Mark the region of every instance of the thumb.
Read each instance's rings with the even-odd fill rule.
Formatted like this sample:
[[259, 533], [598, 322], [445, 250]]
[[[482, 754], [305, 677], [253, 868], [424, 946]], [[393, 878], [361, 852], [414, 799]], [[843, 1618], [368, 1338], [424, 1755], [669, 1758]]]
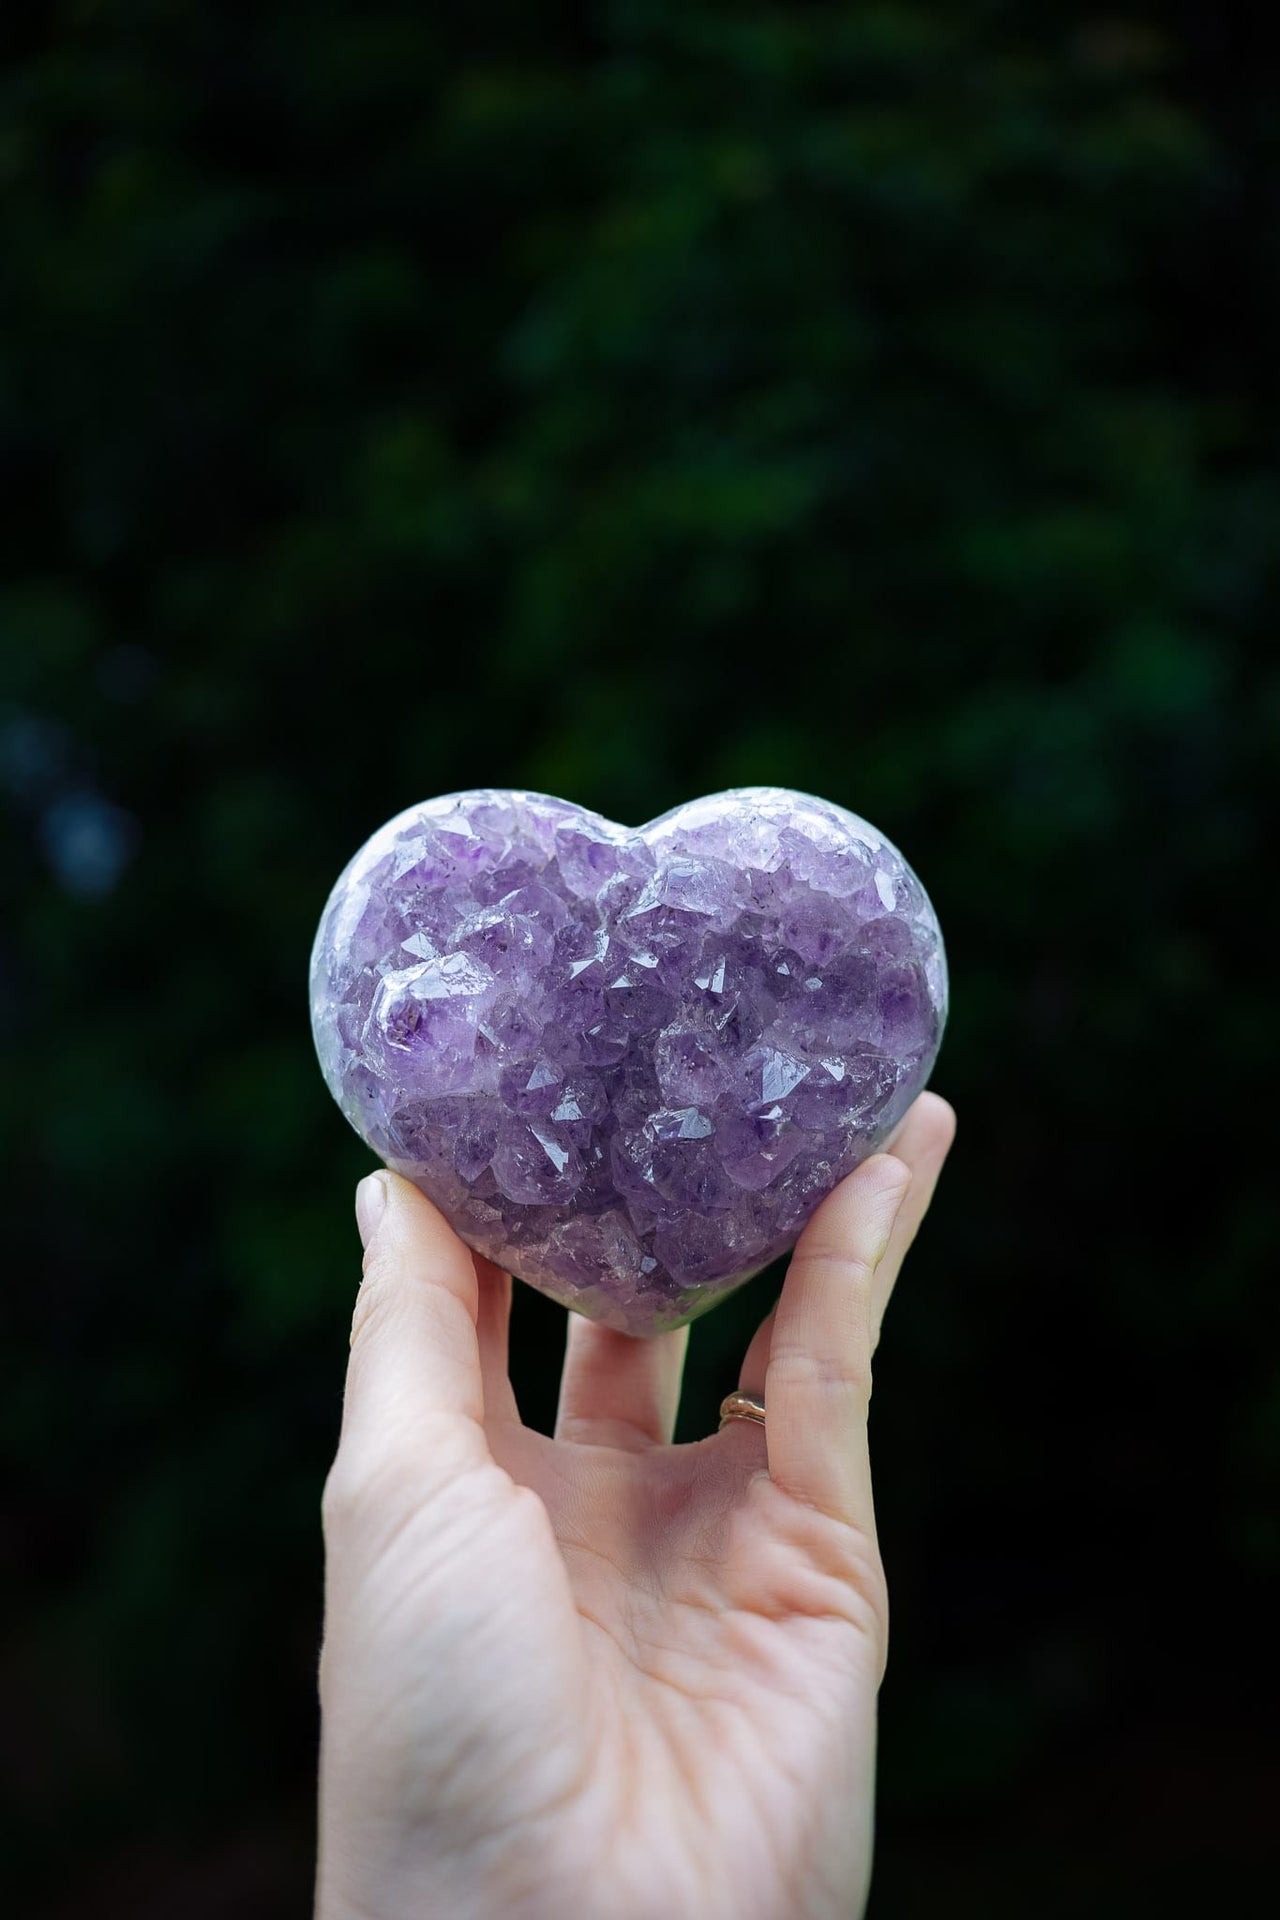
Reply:
[[799, 1239], [785, 1279], [772, 1332], [765, 1381], [767, 1453], [771, 1478], [798, 1499], [873, 1536], [874, 1522], [866, 1428], [870, 1394], [871, 1304], [876, 1269], [885, 1253], [912, 1177], [908, 1164], [882, 1152], [867, 1160], [824, 1199]]
[[474, 1258], [436, 1209], [408, 1180], [381, 1170], [361, 1181], [356, 1194], [357, 1221], [364, 1246], [364, 1275], [354, 1307], [340, 1449], [346, 1455], [374, 1456], [402, 1443], [414, 1443], [442, 1416], [474, 1429], [476, 1439], [483, 1442], [483, 1400], [477, 1327], [478, 1291]]

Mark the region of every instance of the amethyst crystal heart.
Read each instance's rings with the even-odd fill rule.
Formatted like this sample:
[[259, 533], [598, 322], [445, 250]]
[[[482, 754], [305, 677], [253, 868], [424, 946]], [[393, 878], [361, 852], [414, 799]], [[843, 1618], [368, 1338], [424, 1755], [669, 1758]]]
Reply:
[[823, 1195], [884, 1140], [927, 1079], [940, 1044], [948, 992], [939, 923], [919, 882], [898, 852], [861, 819], [809, 795], [750, 787], [689, 803], [634, 833], [563, 801], [525, 792], [480, 790], [435, 799], [401, 814], [375, 834], [342, 874], [323, 913], [311, 964], [312, 1023], [324, 1077], [347, 1118], [377, 1154], [434, 1200], [469, 1245], [557, 1300], [631, 1334], [651, 1334], [695, 1317], [788, 1248]]

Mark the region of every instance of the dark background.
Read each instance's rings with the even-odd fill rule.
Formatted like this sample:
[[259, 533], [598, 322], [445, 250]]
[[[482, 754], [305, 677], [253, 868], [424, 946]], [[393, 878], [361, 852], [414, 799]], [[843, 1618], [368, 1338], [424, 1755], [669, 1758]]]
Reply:
[[[634, 822], [719, 785], [777, 780], [869, 815], [918, 867], [949, 935], [954, 1014], [934, 1083], [958, 1105], [961, 1137], [880, 1350], [873, 1432], [895, 1627], [884, 1709], [875, 1917], [1259, 1913], [1280, 1780], [1271, 1734], [1280, 1416], [1270, 1091], [1277, 1050], [1270, 824], [1280, 732], [1280, 676], [1267, 654], [1277, 615], [1280, 99], [1263, 50], [1204, 6], [1024, 5], [390, 4], [78, 0], [10, 21], [2, 89], [4, 568], [0, 607], [0, 1004], [7, 1261], [0, 1765], [12, 1910], [73, 1920], [276, 1920], [309, 1903], [322, 1479], [334, 1440], [357, 1259], [350, 1190], [369, 1160], [328, 1099], [309, 1048], [304, 981], [313, 926], [338, 868], [383, 817], [426, 795], [474, 784], [530, 784]], [[693, 1331], [685, 1431], [705, 1431], [772, 1285], [766, 1277]], [[549, 1418], [564, 1316], [521, 1290], [516, 1381], [531, 1418]]]

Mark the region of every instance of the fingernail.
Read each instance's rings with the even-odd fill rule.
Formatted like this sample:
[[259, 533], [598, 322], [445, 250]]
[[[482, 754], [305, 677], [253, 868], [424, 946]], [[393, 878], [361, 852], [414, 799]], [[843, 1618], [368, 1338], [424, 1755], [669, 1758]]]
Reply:
[[356, 1189], [355, 1206], [357, 1224], [363, 1248], [367, 1249], [376, 1232], [386, 1207], [387, 1199], [387, 1186], [385, 1176], [381, 1173], [373, 1173], [361, 1180]]

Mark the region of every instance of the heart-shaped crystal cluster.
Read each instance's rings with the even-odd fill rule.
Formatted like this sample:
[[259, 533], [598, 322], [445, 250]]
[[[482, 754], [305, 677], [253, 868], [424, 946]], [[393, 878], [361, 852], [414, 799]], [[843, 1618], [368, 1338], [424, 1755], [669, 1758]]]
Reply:
[[436, 799], [403, 813], [376, 833], [341, 875], [323, 914], [312, 958], [312, 1024], [325, 1079], [349, 1121], [386, 1164], [416, 1183], [472, 1247], [557, 1300], [629, 1333], [650, 1334], [693, 1318], [788, 1248], [824, 1194], [884, 1140], [928, 1077], [941, 1040], [948, 992], [939, 924], [922, 887], [899, 853], [864, 821], [824, 801], [781, 789], [749, 787], [692, 802], [633, 832], [560, 800], [521, 791], [477, 790]]

